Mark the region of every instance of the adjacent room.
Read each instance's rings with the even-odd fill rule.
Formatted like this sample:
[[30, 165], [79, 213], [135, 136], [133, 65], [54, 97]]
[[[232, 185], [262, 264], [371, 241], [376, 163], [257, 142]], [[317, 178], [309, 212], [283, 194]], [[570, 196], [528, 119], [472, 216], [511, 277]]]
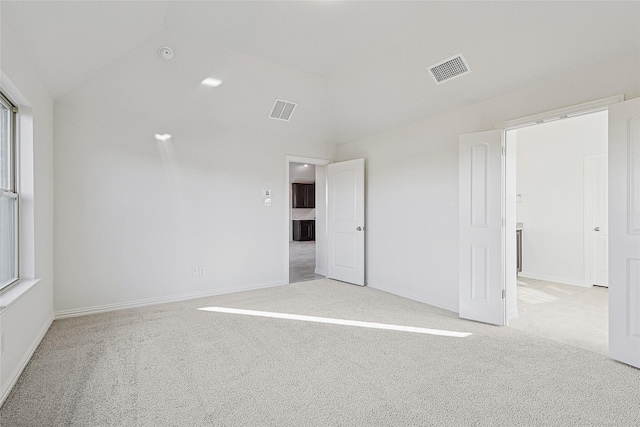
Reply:
[[[185, 0], [39, 1], [1, 0], [0, 13], [0, 424], [9, 426], [62, 425], [274, 425], [640, 425], [636, 399], [640, 377], [640, 139], [640, 1], [517, 2], [379, 1], [196, 1]], [[527, 317], [543, 305], [537, 303], [566, 291], [595, 291], [606, 312], [588, 312], [589, 323], [551, 306], [541, 327]], [[596, 349], [554, 336], [567, 325], [582, 323], [582, 335], [602, 340]], [[576, 138], [545, 131], [588, 118], [597, 116], [598, 129], [582, 125]], [[516, 277], [517, 223], [521, 238], [521, 270]], [[517, 131], [516, 154], [506, 136]], [[520, 177], [507, 181], [514, 160]]]
[[607, 111], [602, 111], [521, 128], [516, 131], [515, 140], [508, 148], [516, 151], [516, 189], [517, 229], [519, 234], [518, 293], [518, 314], [508, 323], [512, 327], [608, 355], [608, 307], [607, 178]]
[[324, 192], [316, 194], [316, 164], [289, 162], [290, 201], [290, 233], [289, 256], [289, 283], [295, 283], [325, 277], [318, 273], [316, 243], [316, 199], [326, 197]]

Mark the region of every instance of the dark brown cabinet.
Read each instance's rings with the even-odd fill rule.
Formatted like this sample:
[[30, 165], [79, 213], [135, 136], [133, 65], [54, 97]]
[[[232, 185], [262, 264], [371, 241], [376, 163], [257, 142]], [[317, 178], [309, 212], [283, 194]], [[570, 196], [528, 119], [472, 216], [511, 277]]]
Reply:
[[293, 241], [311, 241], [315, 240], [315, 220], [293, 220]]
[[315, 184], [307, 184], [294, 183], [292, 186], [292, 208], [315, 208]]

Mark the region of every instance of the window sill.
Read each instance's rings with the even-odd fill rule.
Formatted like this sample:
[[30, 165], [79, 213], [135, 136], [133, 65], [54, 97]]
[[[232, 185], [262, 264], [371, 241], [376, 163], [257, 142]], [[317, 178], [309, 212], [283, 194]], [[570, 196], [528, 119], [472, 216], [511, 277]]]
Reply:
[[14, 304], [18, 301], [31, 289], [41, 280], [37, 278], [35, 279], [21, 279], [16, 283], [12, 285], [7, 289], [0, 293], [0, 315], [2, 314]]

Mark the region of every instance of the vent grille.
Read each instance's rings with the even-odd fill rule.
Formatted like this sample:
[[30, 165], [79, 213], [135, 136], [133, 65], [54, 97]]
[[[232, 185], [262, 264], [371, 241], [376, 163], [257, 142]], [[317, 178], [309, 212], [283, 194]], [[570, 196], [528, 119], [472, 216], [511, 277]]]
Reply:
[[461, 53], [430, 67], [429, 70], [436, 83], [439, 84], [457, 77], [470, 73], [471, 70]]
[[285, 121], [289, 121], [297, 105], [297, 104], [292, 102], [278, 99], [276, 99], [270, 114], [268, 118]]

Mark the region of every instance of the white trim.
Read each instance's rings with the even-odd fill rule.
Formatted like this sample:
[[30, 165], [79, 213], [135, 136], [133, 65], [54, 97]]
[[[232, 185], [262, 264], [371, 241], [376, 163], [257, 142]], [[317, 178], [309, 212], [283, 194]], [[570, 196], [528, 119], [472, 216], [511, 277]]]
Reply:
[[52, 315], [33, 341], [28, 350], [22, 358], [12, 373], [8, 377], [3, 390], [1, 390], [0, 399], [0, 407], [1, 407], [15, 385], [29, 362], [49, 329], [54, 319]]
[[19, 276], [24, 278], [35, 277], [35, 244], [34, 171], [34, 159], [33, 110], [29, 101], [4, 73], [0, 69], [0, 85], [3, 89], [3, 93], [18, 109], [15, 128], [16, 136], [16, 154], [17, 158], [16, 169], [16, 190], [20, 198], [18, 214], [18, 241], [18, 259], [19, 263], [18, 270]]
[[212, 291], [171, 296], [118, 303], [67, 310], [58, 311], [54, 313], [54, 319], [60, 319], [88, 315], [125, 309], [135, 308], [166, 303], [176, 302], [233, 293], [284, 285], [283, 281], [275, 281], [256, 284], [254, 284], [241, 287], [225, 288]]
[[314, 271], [315, 274], [321, 275], [326, 277], [327, 275], [326, 271], [322, 270], [316, 268]]
[[290, 174], [289, 176], [290, 163], [302, 163], [324, 166], [325, 166], [333, 162], [329, 160], [307, 157], [289, 155], [285, 155], [285, 178], [283, 194], [287, 200], [286, 204], [287, 208], [284, 217], [284, 228], [285, 232], [284, 247], [284, 265], [283, 269], [284, 273], [284, 283], [289, 284], [289, 253], [290, 231], [290, 224], [289, 226], [291, 207], [291, 197], [289, 196], [290, 188]]
[[517, 191], [516, 184], [517, 156], [517, 132], [513, 130], [504, 130], [503, 142], [505, 149], [503, 157], [504, 167], [503, 171], [504, 175], [501, 185], [503, 209], [503, 213], [505, 220], [505, 225], [502, 229], [504, 237], [503, 244], [503, 260], [504, 287], [506, 294], [504, 299], [505, 307], [505, 326], [509, 320], [518, 316], [517, 299], [517, 249], [516, 245], [517, 235], [517, 209], [515, 201]]
[[294, 163], [304, 163], [317, 165], [321, 165], [325, 166], [333, 162], [330, 160], [316, 158], [287, 155], [286, 156], [287, 166], [289, 162]]
[[[516, 233], [515, 226], [516, 220], [515, 216], [507, 215], [507, 187], [506, 182], [507, 178], [506, 135], [506, 130], [502, 128], [500, 137], [502, 154], [500, 158], [501, 166], [501, 175], [500, 190], [502, 225], [500, 229], [501, 235], [501, 267], [502, 303], [502, 322], [500, 326], [506, 326], [508, 321], [507, 312], [507, 300], [506, 296], [507, 288], [507, 259], [512, 261], [510, 268], [517, 264], [514, 250], [507, 256], [507, 236], [512, 235], [514, 242]], [[513, 226], [510, 230], [508, 234], [506, 228], [507, 225], [507, 218]], [[515, 271], [514, 267], [509, 269]], [[513, 174], [516, 174], [514, 169]], [[514, 187], [514, 193], [516, 192]]]
[[[503, 122], [496, 124], [495, 129], [511, 130], [556, 120], [588, 114], [605, 110], [611, 105], [624, 101], [624, 95], [621, 94], [584, 103], [516, 119]], [[583, 287], [590, 287], [587, 281], [588, 277], [585, 272], [584, 282], [582, 282], [571, 279], [547, 276], [531, 275], [525, 272], [521, 272], [518, 277], [535, 279], [555, 282]], [[507, 320], [518, 316], [516, 302], [516, 309], [512, 310], [507, 313]], [[503, 182], [503, 197], [506, 197], [506, 187]], [[503, 249], [503, 263], [505, 260], [506, 254]], [[517, 297], [517, 284], [514, 289]], [[514, 201], [508, 203], [516, 203]], [[585, 269], [587, 264], [585, 261]]]
[[41, 279], [37, 278], [35, 279], [21, 279], [4, 289], [0, 295], [0, 317], [10, 310], [11, 307], [28, 293]]
[[13, 199], [13, 215], [8, 215], [13, 217], [11, 233], [14, 239], [12, 250], [9, 250], [9, 256], [5, 261], [11, 260], [11, 276], [8, 281], [1, 283], [0, 290], [5, 289], [19, 281], [21, 274], [20, 266], [21, 258], [21, 210], [20, 189], [21, 177], [20, 173], [21, 169], [21, 159], [20, 154], [21, 150], [20, 127], [20, 117], [18, 113], [19, 104], [12, 102], [9, 95], [4, 93], [4, 89], [0, 86], [0, 101], [4, 107], [10, 111], [8, 127], [8, 134], [9, 138], [8, 143], [9, 176], [8, 188], [4, 190], [0, 190], [0, 196]]
[[519, 279], [528, 279], [539, 280], [569, 285], [581, 287], [592, 287], [589, 285], [585, 285], [584, 281], [577, 280], [574, 278], [559, 277], [557, 276], [541, 275], [533, 273], [533, 274], [523, 271], [518, 276]]
[[618, 95], [571, 106], [550, 111], [534, 115], [498, 123], [494, 128], [509, 130], [543, 123], [606, 110], [611, 105], [624, 101], [624, 95]]
[[397, 291], [396, 289], [383, 284], [378, 283], [374, 283], [368, 282], [367, 285], [372, 288], [398, 296], [429, 305], [455, 313], [459, 313], [459, 307], [453, 305], [439, 301], [432, 300], [428, 298], [421, 297], [407, 292]]

